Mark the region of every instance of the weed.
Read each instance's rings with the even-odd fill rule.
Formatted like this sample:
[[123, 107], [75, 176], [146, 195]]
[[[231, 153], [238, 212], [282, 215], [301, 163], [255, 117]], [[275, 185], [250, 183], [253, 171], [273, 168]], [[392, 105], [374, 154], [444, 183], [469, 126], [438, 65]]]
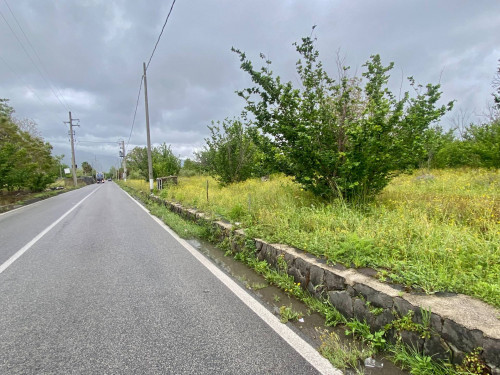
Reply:
[[268, 284], [264, 283], [253, 283], [249, 286], [253, 289], [256, 290], [258, 290], [268, 287]]
[[384, 350], [386, 346], [385, 333], [384, 329], [376, 332], [371, 333], [370, 328], [366, 322], [367, 321], [361, 322], [357, 319], [353, 319], [345, 323], [347, 328], [345, 332], [346, 335], [352, 335], [353, 337], [361, 339], [364, 342], [368, 344], [376, 351]]
[[279, 312], [280, 310], [280, 319], [281, 323], [286, 323], [289, 321], [295, 321], [299, 319], [302, 315], [292, 309], [291, 305], [289, 306], [281, 306]]
[[430, 310], [423, 314], [424, 325], [413, 322], [414, 311], [410, 310], [406, 315], [398, 319], [393, 320], [391, 323], [388, 324], [383, 328], [387, 331], [393, 328], [399, 333], [402, 331], [410, 331], [419, 334], [421, 338], [430, 338], [431, 334], [430, 325]]
[[379, 307], [379, 308], [372, 306], [370, 302], [368, 301], [366, 301], [365, 305], [366, 305], [370, 312], [372, 314], [376, 316], [377, 316], [383, 313], [384, 309], [384, 308]]
[[462, 364], [457, 366], [457, 371], [462, 374], [481, 375], [488, 373], [486, 364], [484, 362], [480, 357], [481, 351], [482, 353], [482, 348], [477, 348], [470, 353], [466, 355], [462, 362]]
[[353, 342], [349, 343], [345, 343], [341, 341], [339, 336], [334, 332], [329, 332], [325, 330], [320, 334], [321, 345], [319, 349], [320, 353], [331, 362], [334, 367], [341, 369], [345, 369], [349, 368], [356, 369], [358, 373], [361, 373], [360, 361], [374, 354], [372, 349], [360, 343]]
[[366, 321], [362, 322], [356, 319], [352, 319], [351, 321], [346, 322], [346, 326], [347, 328], [345, 332], [346, 335], [351, 335], [358, 338], [363, 339], [369, 335], [370, 333], [370, 328], [366, 322]]
[[273, 296], [273, 300], [276, 302], [280, 302], [280, 300], [281, 298], [277, 295], [276, 294]]
[[456, 373], [451, 366], [440, 362], [433, 361], [431, 357], [422, 354], [413, 348], [407, 347], [400, 343], [398, 343], [389, 349], [392, 354], [392, 358], [396, 364], [400, 365], [404, 369], [409, 370], [411, 375], [450, 375]]

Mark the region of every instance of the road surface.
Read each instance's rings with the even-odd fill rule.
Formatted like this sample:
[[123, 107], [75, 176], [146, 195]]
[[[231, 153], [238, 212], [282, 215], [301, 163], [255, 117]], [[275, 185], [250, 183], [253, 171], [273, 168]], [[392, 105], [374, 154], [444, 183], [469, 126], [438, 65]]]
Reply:
[[311, 347], [269, 312], [218, 268], [151, 216], [114, 183], [89, 186], [0, 215], [0, 374], [296, 374], [339, 373]]

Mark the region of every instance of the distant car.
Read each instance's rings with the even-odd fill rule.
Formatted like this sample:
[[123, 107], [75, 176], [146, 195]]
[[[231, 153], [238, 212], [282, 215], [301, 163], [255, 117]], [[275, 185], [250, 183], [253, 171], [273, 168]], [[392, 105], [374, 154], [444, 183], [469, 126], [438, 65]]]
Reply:
[[112, 181], [112, 179], [110, 178], [108, 178], [108, 181]]

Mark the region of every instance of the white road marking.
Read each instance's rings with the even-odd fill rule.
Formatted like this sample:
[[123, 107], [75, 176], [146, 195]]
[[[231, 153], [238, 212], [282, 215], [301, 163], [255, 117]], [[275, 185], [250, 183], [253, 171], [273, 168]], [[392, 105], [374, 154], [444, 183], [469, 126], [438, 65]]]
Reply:
[[219, 269], [202, 254], [187, 242], [181, 238], [161, 220], [150, 213], [144, 206], [122, 189], [122, 191], [150, 216], [166, 231], [184, 247], [218, 279], [232, 291], [235, 295], [280, 336], [299, 354], [317, 370], [320, 374], [342, 375], [342, 371], [334, 368], [328, 360], [320, 355], [321, 354], [286, 325], [281, 323], [278, 318], [263, 306], [252, 296], [227, 275]]
[[98, 187], [85, 197], [77, 203], [69, 210], [58, 219], [41, 232], [36, 236], [29, 242], [19, 250], [0, 266], [0, 275], [4, 271], [28, 250], [46, 234], [75, 209], [89, 197], [97, 191], [101, 187]]

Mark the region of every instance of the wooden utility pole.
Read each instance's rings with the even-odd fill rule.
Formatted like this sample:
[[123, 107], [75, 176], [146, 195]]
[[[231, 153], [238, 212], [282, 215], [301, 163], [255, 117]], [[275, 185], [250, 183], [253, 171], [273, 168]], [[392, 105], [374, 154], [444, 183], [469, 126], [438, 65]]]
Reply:
[[124, 140], [122, 140], [121, 143], [122, 148], [123, 166], [124, 171], [123, 174], [123, 180], [126, 181], [127, 176], [126, 159], [126, 154]]
[[75, 161], [74, 142], [74, 135], [73, 126], [80, 126], [78, 125], [73, 125], [73, 121], [80, 121], [77, 119], [73, 119], [70, 110], [69, 115], [69, 122], [65, 122], [65, 123], [69, 123], [70, 127], [70, 132], [69, 130], [71, 142], [72, 158], [72, 174], [73, 178], [74, 186], [77, 187], [76, 165]]
[[148, 163], [148, 167], [150, 187], [150, 192], [154, 191], [153, 190], [153, 172], [152, 165], [151, 146], [150, 135], [149, 114], [148, 103], [147, 86], [146, 69], [146, 65], [144, 61], [143, 65], [144, 75], [144, 81], [145, 103], [146, 120], [147, 136], [147, 149]]

